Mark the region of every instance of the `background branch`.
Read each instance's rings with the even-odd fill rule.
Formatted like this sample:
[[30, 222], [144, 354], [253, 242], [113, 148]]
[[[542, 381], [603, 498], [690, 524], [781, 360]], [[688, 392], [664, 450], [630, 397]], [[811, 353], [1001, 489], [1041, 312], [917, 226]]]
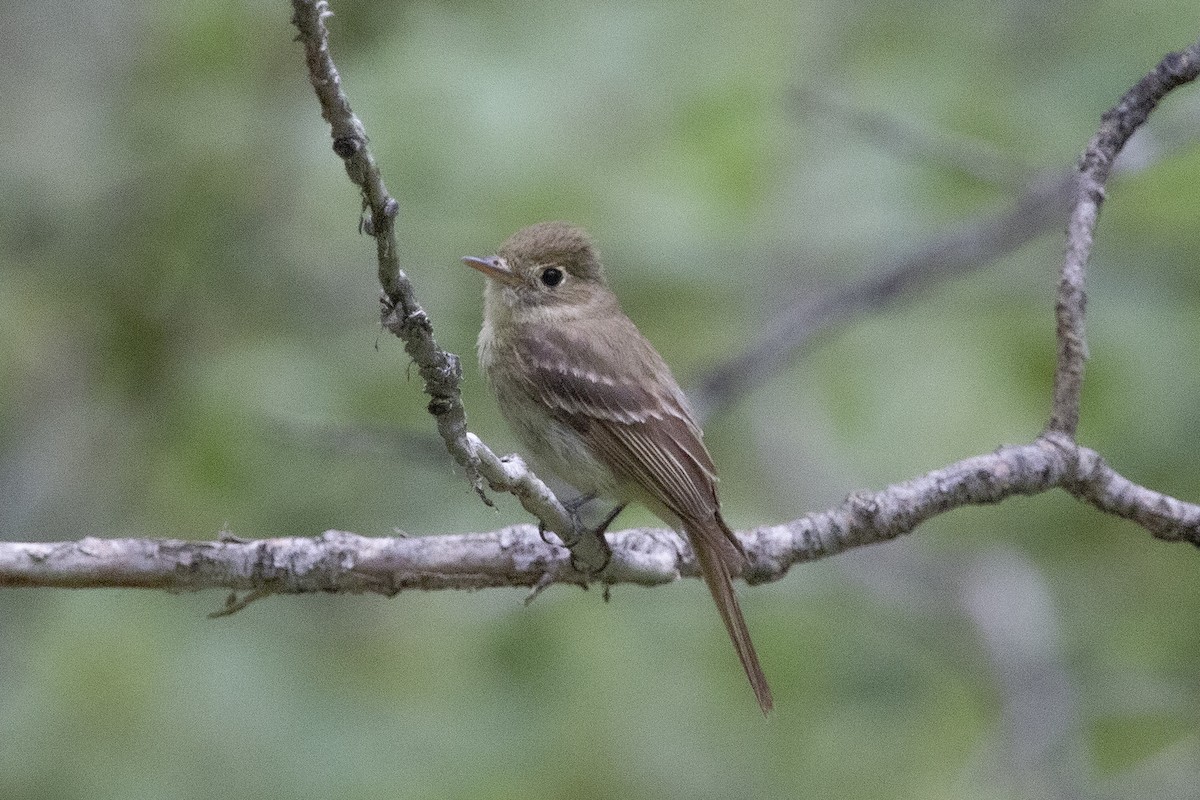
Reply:
[[1076, 173], [1055, 171], [1035, 178], [1017, 198], [1011, 209], [998, 215], [988, 215], [932, 240], [905, 257], [875, 265], [864, 280], [820, 296], [802, 298], [774, 315], [764, 326], [764, 333], [745, 350], [706, 371], [689, 394], [699, 414], [706, 417], [719, 412], [767, 380], [771, 375], [791, 362], [815, 335], [850, 321], [859, 313], [881, 310], [900, 300], [909, 299], [929, 287], [982, 268], [1053, 228], [1067, 215]]
[[795, 99], [803, 116], [830, 120], [860, 136], [882, 150], [892, 153], [915, 164], [934, 165], [968, 175], [979, 181], [1019, 189], [1022, 185], [1035, 183], [1028, 180], [1029, 169], [979, 140], [917, 125], [910, 121], [860, 108], [846, 101], [835, 90], [811, 87], [797, 91]]

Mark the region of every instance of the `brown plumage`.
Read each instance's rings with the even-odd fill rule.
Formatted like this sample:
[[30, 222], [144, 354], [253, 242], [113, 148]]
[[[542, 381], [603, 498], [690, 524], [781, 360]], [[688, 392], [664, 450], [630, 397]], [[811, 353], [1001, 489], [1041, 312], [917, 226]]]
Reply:
[[489, 384], [515, 434], [543, 466], [584, 492], [624, 502], [639, 501], [690, 540], [707, 584], [764, 714], [772, 708], [772, 698], [731, 583], [745, 560], [745, 552], [721, 516], [715, 468], [686, 399], [663, 359], [622, 311], [607, 286], [597, 252], [585, 232], [565, 222], [551, 222], [528, 227], [512, 235], [493, 257], [463, 259], [489, 277], [485, 291], [484, 323], [479, 338], [479, 358]]

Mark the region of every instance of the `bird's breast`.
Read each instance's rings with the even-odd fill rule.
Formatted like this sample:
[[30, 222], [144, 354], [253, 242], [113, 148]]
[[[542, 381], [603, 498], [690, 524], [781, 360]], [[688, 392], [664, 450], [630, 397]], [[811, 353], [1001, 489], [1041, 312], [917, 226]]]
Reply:
[[560, 410], [549, 407], [541, 399], [536, 382], [524, 368], [518, 349], [511, 340], [485, 325], [478, 340], [478, 357], [487, 382], [509, 427], [534, 461], [537, 468], [551, 473], [585, 493], [620, 500], [625, 494], [611, 470], [599, 459], [580, 431], [565, 420]]

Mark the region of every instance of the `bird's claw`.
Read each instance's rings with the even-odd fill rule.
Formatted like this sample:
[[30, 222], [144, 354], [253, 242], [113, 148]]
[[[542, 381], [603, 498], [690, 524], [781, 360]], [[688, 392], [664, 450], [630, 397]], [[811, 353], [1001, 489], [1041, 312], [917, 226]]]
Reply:
[[[539, 536], [544, 543], [551, 545], [560, 544], [571, 552], [569, 557], [571, 569], [592, 578], [596, 577], [608, 567], [612, 560], [612, 551], [604, 538], [604, 534], [608, 527], [624, 507], [623, 505], [616, 507], [594, 531], [585, 531], [579, 513], [581, 508], [596, 498], [594, 494], [587, 494], [575, 498], [563, 504], [570, 517], [572, 525], [572, 536], [568, 538], [560, 534], [554, 533], [556, 541], [552, 541], [550, 536], [553, 532], [547, 529], [543, 521], [538, 521]], [[602, 562], [598, 567], [592, 568], [577, 557], [574, 551], [575, 546], [583, 539], [585, 532], [599, 539], [604, 557]]]
[[[548, 529], [543, 521], [539, 520], [538, 525], [539, 536], [545, 544], [553, 546], [562, 546], [569, 549], [579, 542], [578, 526], [577, 521], [575, 525], [576, 531], [576, 536], [569, 541], [560, 535]], [[552, 540], [551, 536], [555, 537]]]

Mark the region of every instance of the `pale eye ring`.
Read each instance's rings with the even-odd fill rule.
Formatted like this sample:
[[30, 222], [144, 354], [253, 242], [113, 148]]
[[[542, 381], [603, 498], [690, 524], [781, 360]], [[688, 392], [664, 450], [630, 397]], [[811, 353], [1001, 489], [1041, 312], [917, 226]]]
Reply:
[[542, 283], [547, 286], [552, 288], [560, 284], [564, 277], [563, 271], [555, 267], [548, 267], [542, 271], [540, 278]]

